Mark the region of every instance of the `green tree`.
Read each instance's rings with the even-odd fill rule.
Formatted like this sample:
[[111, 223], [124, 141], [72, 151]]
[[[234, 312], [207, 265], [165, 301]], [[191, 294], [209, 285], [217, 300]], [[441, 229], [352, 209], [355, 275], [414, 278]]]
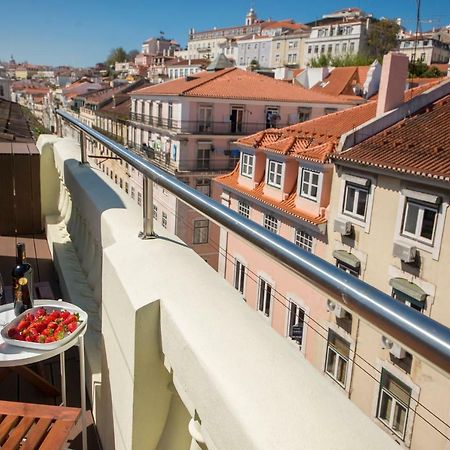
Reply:
[[369, 55], [377, 59], [382, 63], [383, 56], [397, 47], [397, 36], [401, 28], [395, 20], [384, 19], [379, 21], [371, 23], [368, 32], [368, 41]]
[[252, 59], [249, 64], [248, 69], [250, 71], [255, 71], [260, 69], [260, 65], [258, 61], [256, 59]]
[[127, 54], [125, 50], [121, 47], [119, 47], [111, 50], [109, 54], [105, 63], [108, 68], [115, 65], [116, 62], [123, 62], [127, 61]]
[[434, 66], [430, 66], [423, 74], [422, 76], [425, 78], [436, 78], [440, 77], [445, 76], [445, 73], [441, 72], [438, 67]]
[[319, 58], [312, 58], [309, 62], [309, 66], [314, 68], [323, 67], [329, 66], [331, 61], [330, 62], [330, 57], [323, 53], [322, 53]]

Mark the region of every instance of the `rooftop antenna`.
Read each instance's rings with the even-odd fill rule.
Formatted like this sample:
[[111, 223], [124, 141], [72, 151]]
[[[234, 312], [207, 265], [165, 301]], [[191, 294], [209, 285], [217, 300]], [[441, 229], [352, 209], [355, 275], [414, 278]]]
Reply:
[[[416, 0], [416, 20], [415, 37], [413, 50], [412, 57], [412, 75], [411, 79], [413, 83], [414, 80], [415, 73], [416, 71], [417, 63], [416, 58], [418, 41], [420, 22], [420, 10], [421, 0]], [[410, 95], [412, 100], [412, 89]]]

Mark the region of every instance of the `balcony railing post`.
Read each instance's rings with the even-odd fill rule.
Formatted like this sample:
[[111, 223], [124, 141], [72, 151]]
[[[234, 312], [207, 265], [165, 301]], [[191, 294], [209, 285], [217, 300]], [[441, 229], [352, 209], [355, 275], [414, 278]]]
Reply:
[[80, 130], [80, 140], [81, 160], [81, 164], [87, 164], [88, 162], [87, 153], [86, 138], [84, 132]]
[[154, 232], [153, 225], [153, 181], [147, 177], [143, 175], [143, 230], [139, 234], [140, 239], [150, 239], [156, 236]]

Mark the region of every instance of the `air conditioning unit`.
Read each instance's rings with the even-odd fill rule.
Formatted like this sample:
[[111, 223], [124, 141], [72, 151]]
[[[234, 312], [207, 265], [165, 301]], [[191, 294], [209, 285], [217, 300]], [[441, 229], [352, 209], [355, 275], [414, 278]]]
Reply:
[[415, 246], [411, 246], [407, 244], [402, 243], [394, 242], [393, 251], [393, 256], [400, 258], [403, 262], [410, 263], [415, 261], [416, 257], [417, 250]]
[[386, 336], [382, 336], [381, 341], [382, 348], [388, 349], [391, 354], [397, 359], [401, 359], [405, 358], [406, 354], [406, 352], [399, 344], [394, 342], [387, 337]]
[[352, 231], [352, 224], [351, 222], [339, 219], [335, 219], [334, 224], [334, 231], [339, 233], [342, 235], [347, 236], [345, 235], [350, 235]]
[[332, 312], [337, 318], [345, 318], [346, 316], [346, 310], [340, 305], [336, 303], [329, 299], [327, 301], [327, 307], [328, 311]]

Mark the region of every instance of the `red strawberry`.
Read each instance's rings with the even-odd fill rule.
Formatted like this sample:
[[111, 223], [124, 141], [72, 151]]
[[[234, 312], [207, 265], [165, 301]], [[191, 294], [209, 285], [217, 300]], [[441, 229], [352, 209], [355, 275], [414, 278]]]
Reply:
[[67, 325], [67, 329], [69, 333], [73, 333], [77, 328], [78, 327], [78, 323], [75, 321], [76, 322], [72, 322]]
[[45, 343], [48, 343], [55, 342], [55, 338], [53, 336], [49, 336], [45, 338]]
[[36, 311], [36, 317], [41, 317], [46, 316], [47, 312], [46, 312], [45, 308], [41, 307]]
[[8, 337], [12, 338], [16, 338], [15, 337], [19, 332], [17, 328], [15, 327], [11, 327], [8, 331]]
[[19, 332], [25, 330], [30, 324], [30, 322], [24, 319], [22, 319], [19, 323], [17, 327], [17, 329]]

